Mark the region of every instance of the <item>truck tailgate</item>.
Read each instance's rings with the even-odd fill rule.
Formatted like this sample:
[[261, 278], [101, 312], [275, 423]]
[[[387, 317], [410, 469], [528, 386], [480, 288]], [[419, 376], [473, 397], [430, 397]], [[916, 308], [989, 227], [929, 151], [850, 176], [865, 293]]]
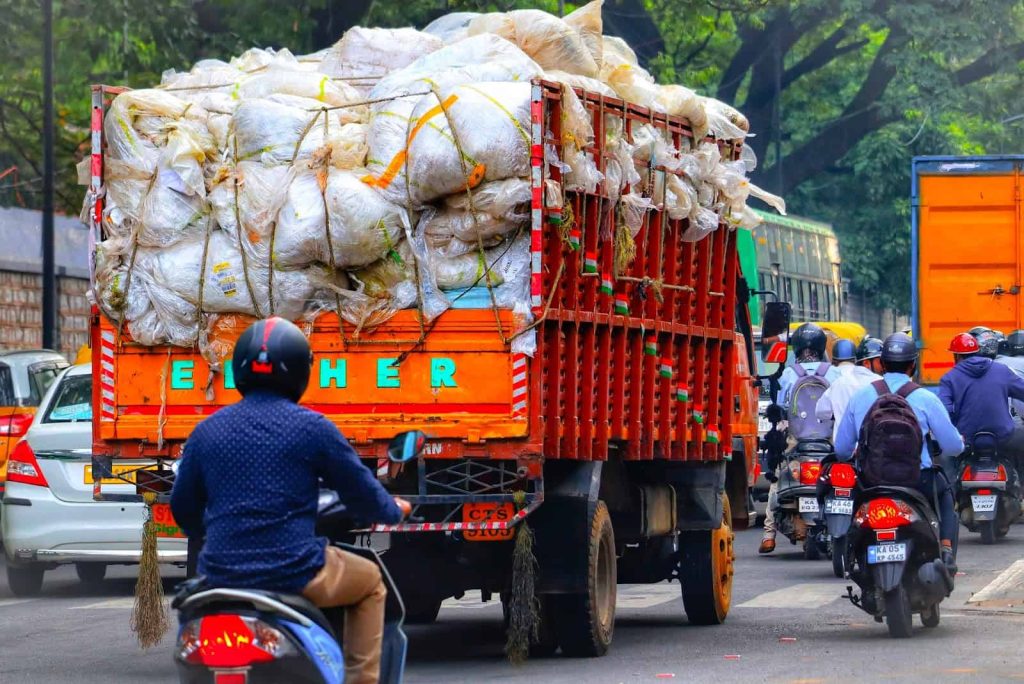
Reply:
[[[321, 316], [312, 328], [313, 372], [302, 403], [328, 416], [352, 441], [386, 440], [402, 429], [423, 428], [434, 438], [474, 441], [525, 436], [528, 430], [524, 356], [511, 354], [501, 336], [493, 310], [450, 310], [437, 319], [422, 344], [416, 311], [402, 311], [387, 323], [354, 339], [342, 339], [334, 315]], [[221, 407], [239, 400], [230, 373], [230, 363], [224, 363], [227, 373], [210, 376], [209, 365], [197, 351], [178, 347], [157, 349], [125, 343], [117, 345], [116, 328], [103, 318], [100, 333], [100, 348], [113, 371], [101, 373], [101, 440], [183, 441], [198, 422]], [[224, 326], [215, 329], [215, 347], [229, 350], [247, 322]], [[500, 328], [507, 337], [512, 329], [511, 313], [502, 311]]]
[[1020, 296], [1022, 235], [1020, 158], [966, 158], [921, 158], [914, 161], [915, 200], [915, 231], [914, 332], [922, 347], [921, 378], [927, 384], [935, 384], [954, 363], [947, 344], [954, 335], [981, 324], [1007, 332], [1021, 327], [1021, 303]]

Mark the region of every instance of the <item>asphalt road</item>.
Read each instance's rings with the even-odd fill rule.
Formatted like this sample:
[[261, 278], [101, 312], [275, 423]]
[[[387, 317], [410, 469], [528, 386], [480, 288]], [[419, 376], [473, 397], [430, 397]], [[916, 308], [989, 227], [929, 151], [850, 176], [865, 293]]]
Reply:
[[[613, 650], [602, 659], [576, 660], [556, 656], [513, 667], [504, 660], [500, 604], [481, 604], [470, 597], [447, 603], [436, 625], [410, 628], [410, 653], [406, 682], [483, 682], [606, 683], [666, 681], [709, 682], [760, 681], [784, 682], [869, 681], [1001, 681], [1024, 678], [1021, 633], [1024, 617], [1024, 526], [1015, 526], [1001, 545], [983, 547], [975, 535], [963, 533], [957, 591], [943, 605], [942, 625], [933, 631], [918, 627], [912, 640], [890, 640], [885, 628], [839, 597], [847, 583], [833, 578], [828, 561], [804, 562], [797, 549], [786, 544], [769, 557], [756, 556], [757, 531], [737, 534], [738, 561], [733, 608], [725, 624], [717, 627], [691, 627], [686, 621], [676, 584], [620, 586], [618, 614]], [[130, 568], [115, 569], [101, 586], [86, 590], [69, 567], [48, 573], [42, 596], [30, 600], [14, 599], [0, 580], [0, 683], [18, 683], [175, 682], [169, 634], [159, 646], [145, 653], [136, 648], [128, 627], [134, 579]], [[167, 591], [181, 575], [177, 572], [166, 581]]]

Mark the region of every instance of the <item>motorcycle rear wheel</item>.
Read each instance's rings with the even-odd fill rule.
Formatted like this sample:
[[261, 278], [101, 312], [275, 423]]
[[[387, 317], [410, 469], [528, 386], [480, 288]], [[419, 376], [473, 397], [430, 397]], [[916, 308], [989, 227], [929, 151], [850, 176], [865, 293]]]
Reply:
[[890, 636], [894, 638], [908, 638], [912, 637], [913, 617], [911, 610], [909, 596], [905, 587], [901, 584], [884, 595], [885, 607], [885, 618]]
[[938, 626], [940, 622], [940, 608], [938, 603], [936, 603], [927, 610], [920, 613], [920, 619], [923, 626], [927, 628], [934, 628]]

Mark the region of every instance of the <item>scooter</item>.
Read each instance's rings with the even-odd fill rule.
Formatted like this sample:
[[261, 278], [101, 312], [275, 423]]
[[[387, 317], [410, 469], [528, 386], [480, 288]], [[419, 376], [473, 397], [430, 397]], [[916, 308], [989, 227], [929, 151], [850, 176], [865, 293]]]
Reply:
[[890, 636], [900, 638], [912, 637], [913, 613], [918, 613], [924, 627], [936, 628], [940, 621], [939, 603], [953, 591], [953, 579], [941, 557], [941, 545], [938, 520], [931, 504], [917, 490], [903, 487], [880, 486], [861, 490], [856, 498], [857, 509], [848, 535], [850, 555], [848, 574], [861, 590], [860, 595], [854, 595], [852, 587], [847, 587], [847, 598], [856, 606], [873, 616], [876, 622], [886, 622]]
[[[209, 587], [201, 576], [181, 584], [171, 606], [177, 610], [180, 626], [174, 652], [180, 683], [185, 684], [273, 684], [284, 682], [299, 684], [340, 684], [344, 682], [344, 659], [340, 641], [344, 616], [343, 609], [321, 610], [301, 596], [262, 591]], [[317, 533], [344, 550], [357, 554], [377, 564], [387, 589], [379, 682], [383, 684], [400, 684], [403, 676], [408, 641], [402, 629], [405, 613], [398, 589], [380, 558], [373, 550], [345, 543], [361, 525], [347, 513], [336, 492], [322, 490], [318, 502]], [[413, 431], [399, 434], [389, 445], [388, 456], [392, 462], [402, 463], [413, 460], [421, 454], [425, 443], [425, 434]]]
[[976, 446], [968, 452], [962, 460], [958, 475], [956, 490], [956, 499], [961, 521], [970, 532], [980, 532], [982, 544], [991, 544], [1008, 533], [1011, 524], [1021, 517], [1020, 484], [1012, 463], [1001, 458], [995, 446], [996, 442], [995, 435], [989, 432], [978, 432], [972, 442], [993, 445], [986, 448]]
[[833, 454], [822, 460], [822, 469], [817, 488], [819, 502], [822, 508], [822, 514], [829, 539], [830, 553], [835, 577], [845, 578], [848, 552], [848, 539], [847, 534], [852, 523], [854, 508], [854, 493], [857, 483], [856, 471], [851, 464], [837, 461]]
[[802, 536], [804, 557], [809, 560], [817, 560], [828, 551], [829, 539], [825, 524], [820, 516], [821, 510], [817, 493], [817, 483], [821, 470], [822, 460], [833, 453], [832, 446], [827, 440], [805, 440], [797, 443], [795, 447], [784, 455], [785, 461], [780, 471], [776, 501], [774, 506], [776, 529], [796, 544]]

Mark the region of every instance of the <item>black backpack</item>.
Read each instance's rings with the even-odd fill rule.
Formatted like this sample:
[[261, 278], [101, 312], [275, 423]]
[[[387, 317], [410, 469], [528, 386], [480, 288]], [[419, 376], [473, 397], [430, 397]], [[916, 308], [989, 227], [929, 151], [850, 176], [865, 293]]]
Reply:
[[865, 483], [871, 486], [888, 485], [892, 486], [915, 487], [919, 483], [921, 466], [921, 454], [924, 442], [924, 435], [915, 413], [907, 400], [910, 394], [921, 387], [912, 382], [905, 383], [895, 393], [891, 391], [883, 379], [871, 384], [879, 396], [866, 414], [860, 429], [858, 447], [858, 460]]

